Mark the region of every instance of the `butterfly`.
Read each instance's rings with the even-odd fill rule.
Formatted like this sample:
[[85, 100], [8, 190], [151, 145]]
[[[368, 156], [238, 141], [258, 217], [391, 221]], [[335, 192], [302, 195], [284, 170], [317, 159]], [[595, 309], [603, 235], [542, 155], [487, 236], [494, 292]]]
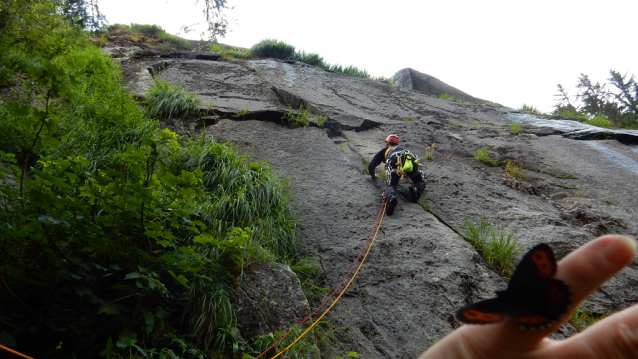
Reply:
[[524, 255], [505, 290], [496, 291], [496, 297], [467, 305], [456, 312], [456, 319], [466, 324], [485, 324], [496, 323], [508, 318], [523, 329], [533, 330], [547, 328], [556, 322], [566, 311], [571, 302], [571, 290], [565, 283], [560, 280], [553, 278], [557, 269], [556, 259], [552, 250], [547, 244], [543, 243], [537, 245]]

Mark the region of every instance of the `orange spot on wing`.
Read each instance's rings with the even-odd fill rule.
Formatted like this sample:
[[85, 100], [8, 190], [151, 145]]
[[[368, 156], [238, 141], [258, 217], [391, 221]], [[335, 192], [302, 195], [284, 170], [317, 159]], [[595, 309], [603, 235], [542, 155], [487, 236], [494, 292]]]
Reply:
[[496, 313], [489, 313], [478, 311], [473, 309], [469, 309], [462, 312], [462, 317], [466, 318], [468, 321], [475, 322], [481, 322], [488, 323], [501, 321], [504, 317], [500, 314]]
[[540, 275], [545, 277], [553, 275], [552, 270], [553, 266], [547, 253], [541, 250], [537, 250], [532, 253], [531, 258], [535, 265]]

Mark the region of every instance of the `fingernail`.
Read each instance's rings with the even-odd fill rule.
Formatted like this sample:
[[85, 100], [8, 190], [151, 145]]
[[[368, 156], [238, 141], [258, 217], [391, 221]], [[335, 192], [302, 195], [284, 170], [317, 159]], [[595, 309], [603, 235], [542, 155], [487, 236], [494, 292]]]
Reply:
[[638, 242], [636, 242], [636, 240], [630, 237], [626, 236], [618, 235], [620, 236], [616, 236], [616, 237], [624, 242], [629, 245], [630, 245], [633, 250], [634, 254], [635, 254], [638, 247]]

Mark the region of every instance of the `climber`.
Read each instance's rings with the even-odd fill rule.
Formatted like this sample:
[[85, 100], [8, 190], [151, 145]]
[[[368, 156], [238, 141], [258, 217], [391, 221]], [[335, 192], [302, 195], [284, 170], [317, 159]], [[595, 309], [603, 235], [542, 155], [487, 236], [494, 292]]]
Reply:
[[386, 163], [387, 182], [384, 191], [384, 197], [387, 203], [386, 211], [387, 215], [392, 215], [397, 204], [396, 189], [400, 179], [404, 176], [409, 177], [413, 184], [410, 188], [410, 194], [412, 202], [416, 203], [423, 193], [426, 185], [425, 180], [429, 177], [422, 171], [417, 157], [410, 151], [399, 147], [399, 137], [394, 134], [390, 134], [385, 140], [386, 147], [380, 151], [373, 157], [368, 166], [368, 170], [372, 180], [376, 179], [375, 168], [382, 162]]

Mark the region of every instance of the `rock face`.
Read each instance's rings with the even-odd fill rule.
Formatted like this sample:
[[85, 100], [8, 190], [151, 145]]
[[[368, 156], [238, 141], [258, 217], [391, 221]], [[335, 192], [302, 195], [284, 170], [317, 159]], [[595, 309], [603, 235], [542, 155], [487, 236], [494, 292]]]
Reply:
[[[159, 71], [159, 76], [198, 95], [204, 110], [208, 109], [216, 120], [205, 128], [208, 135], [218, 141], [231, 141], [238, 151], [250, 155], [252, 159], [269, 161], [282, 178], [289, 178], [301, 224], [300, 238], [303, 252], [320, 263], [327, 280], [325, 286], [333, 290], [350, 268], [374, 226], [382, 200], [383, 181], [372, 182], [365, 173], [366, 162], [381, 148], [388, 133], [398, 133], [404, 146], [422, 156], [425, 147], [435, 143], [434, 159], [423, 164], [430, 177], [426, 196], [419, 205], [408, 202], [407, 182], [399, 185], [399, 205], [393, 216], [385, 218], [364, 266], [344, 296], [324, 319], [347, 330], [329, 355], [344, 355], [346, 351], [356, 351], [363, 358], [413, 358], [459, 325], [452, 315], [465, 303], [494, 296], [493, 291], [507, 284], [461, 237], [466, 220], [478, 221], [482, 216], [497, 229], [508, 232], [517, 231], [522, 244], [550, 243], [559, 258], [597, 235], [615, 232], [637, 237], [638, 175], [608, 155], [615, 152], [624, 156], [626, 164], [638, 161], [638, 155], [625, 139], [588, 142], [562, 137], [551, 130], [525, 125], [517, 136], [506, 128], [511, 122], [502, 111], [489, 105], [453, 102], [371, 80], [353, 78], [292, 62], [269, 60], [218, 62], [176, 58], [171, 65]], [[590, 311], [609, 312], [634, 304], [638, 281], [636, 261], [588, 299]], [[293, 128], [280, 120], [289, 109], [298, 109], [300, 105], [311, 112], [311, 119], [326, 116], [325, 128], [313, 126]], [[499, 166], [488, 165], [473, 159], [478, 149], [487, 149], [493, 159], [518, 164], [524, 177], [516, 178]], [[255, 269], [254, 284], [241, 284], [239, 289], [261, 286], [260, 294], [247, 294], [246, 308], [259, 297], [274, 298], [263, 286], [260, 269]], [[284, 329], [292, 319], [275, 329], [270, 320], [255, 325], [255, 333]], [[260, 320], [255, 313], [246, 313], [246, 318]], [[638, 136], [637, 131], [628, 131], [629, 138]]]
[[235, 294], [233, 298], [233, 304], [238, 308], [237, 315], [238, 324], [246, 331], [249, 337], [268, 334], [294, 326], [299, 323], [310, 314], [310, 308], [308, 302], [301, 289], [301, 285], [297, 276], [285, 265], [273, 263], [254, 265], [242, 276], [235, 290]]
[[446, 94], [469, 101], [482, 101], [454, 87], [447, 84], [432, 76], [422, 73], [410, 68], [406, 68], [399, 71], [393, 75], [392, 79], [397, 86], [411, 90], [419, 91], [434, 96], [438, 96]]

